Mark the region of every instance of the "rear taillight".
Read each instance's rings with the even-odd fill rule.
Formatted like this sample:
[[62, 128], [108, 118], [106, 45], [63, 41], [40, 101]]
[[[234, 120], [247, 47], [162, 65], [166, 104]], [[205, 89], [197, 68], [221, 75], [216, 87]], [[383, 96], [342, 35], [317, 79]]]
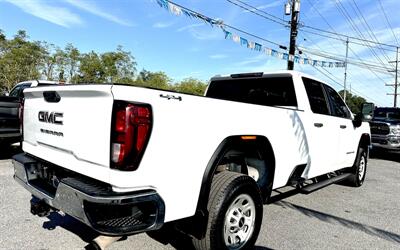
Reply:
[[120, 170], [131, 171], [137, 169], [150, 136], [152, 121], [151, 107], [149, 105], [141, 104], [134, 104], [122, 102], [114, 102], [111, 144], [111, 167]]

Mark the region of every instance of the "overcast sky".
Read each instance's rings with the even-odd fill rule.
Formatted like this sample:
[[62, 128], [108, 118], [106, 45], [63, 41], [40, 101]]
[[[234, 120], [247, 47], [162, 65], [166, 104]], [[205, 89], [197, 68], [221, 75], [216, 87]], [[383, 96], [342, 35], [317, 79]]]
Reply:
[[[100, 52], [114, 50], [121, 44], [125, 50], [131, 51], [138, 63], [138, 70], [163, 71], [177, 81], [187, 77], [193, 77], [206, 80], [217, 74], [226, 74], [255, 71], [271, 71], [286, 68], [286, 61], [247, 48], [225, 38], [224, 34], [220, 28], [212, 27], [197, 19], [189, 18], [184, 15], [176, 16], [159, 7], [155, 0], [103, 0], [99, 1], [81, 0], [0, 0], [0, 27], [10, 39], [20, 29], [26, 30], [32, 40], [44, 40], [62, 47], [71, 42], [82, 52], [95, 51]], [[301, 0], [300, 24], [329, 31], [381, 42], [397, 46], [396, 36], [400, 41], [400, 19], [397, 14], [400, 7], [400, 0]], [[349, 59], [358, 63], [379, 66], [379, 70], [349, 64], [347, 85], [351, 85], [352, 91], [381, 106], [393, 106], [393, 97], [385, 94], [394, 90], [384, 84], [394, 84], [394, 75], [385, 72], [393, 67], [387, 62], [396, 58], [395, 48], [375, 45], [363, 46], [363, 41], [350, 39]], [[227, 29], [247, 39], [261, 44], [266, 47], [283, 52], [276, 44], [289, 45], [289, 28], [245, 10], [225, 0], [176, 0], [175, 2], [212, 18], [218, 18], [228, 24], [275, 43], [270, 43], [233, 30]], [[323, 32], [304, 28], [299, 31], [297, 43], [304, 56], [319, 60], [332, 61], [336, 60], [316, 56], [321, 53], [336, 58], [344, 58], [346, 50], [345, 42], [338, 40], [338, 36], [326, 34], [337, 39], [320, 36]], [[344, 68], [324, 68], [295, 64], [295, 69], [315, 76], [325, 81], [338, 90], [343, 89]], [[283, 7], [287, 0], [240, 0], [263, 11], [258, 13], [264, 15], [271, 14], [288, 22], [290, 17], [284, 16]], [[316, 34], [304, 32], [308, 30]], [[238, 0], [231, 0], [239, 4]]]

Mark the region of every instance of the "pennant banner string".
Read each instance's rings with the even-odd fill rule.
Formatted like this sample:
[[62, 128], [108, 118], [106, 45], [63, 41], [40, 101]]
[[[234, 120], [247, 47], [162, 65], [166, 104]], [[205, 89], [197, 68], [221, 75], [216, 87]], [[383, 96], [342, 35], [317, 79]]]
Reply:
[[275, 57], [283, 60], [290, 61], [300, 64], [331, 68], [335, 67], [338, 68], [345, 67], [345, 62], [330, 62], [318, 60], [314, 60], [310, 58], [301, 57], [296, 55], [292, 55], [284, 52], [280, 52], [262, 45], [259, 43], [251, 41], [245, 38], [226, 30], [228, 28], [235, 30], [239, 32], [256, 38], [263, 41], [274, 44], [280, 47], [283, 47], [279, 44], [268, 40], [252, 34], [224, 23], [221, 19], [213, 19], [206, 16], [200, 13], [191, 10], [180, 5], [174, 3], [168, 0], [156, 0], [158, 5], [163, 8], [167, 10], [173, 14], [179, 16], [183, 14], [184, 15], [190, 18], [193, 18], [201, 20], [213, 27], [216, 26], [222, 29], [225, 35], [225, 39], [228, 39], [248, 48], [265, 54], [266, 55]]

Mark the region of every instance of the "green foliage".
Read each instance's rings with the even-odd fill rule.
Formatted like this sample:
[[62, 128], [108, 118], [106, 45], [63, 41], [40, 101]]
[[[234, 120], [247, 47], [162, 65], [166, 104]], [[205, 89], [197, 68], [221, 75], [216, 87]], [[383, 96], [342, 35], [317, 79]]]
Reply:
[[[362, 104], [366, 102], [367, 101], [363, 98], [359, 96], [355, 95], [352, 94], [347, 91], [346, 92], [346, 103], [350, 110], [355, 114], [360, 113]], [[344, 90], [340, 90], [342, 91], [339, 91], [339, 95], [343, 98], [344, 94]]]
[[139, 74], [139, 75], [135, 82], [135, 85], [140, 86], [148, 87], [166, 90], [170, 90], [172, 89], [171, 82], [172, 84], [172, 79], [167, 76], [166, 73], [162, 72], [151, 72], [143, 69]]
[[65, 69], [66, 61], [66, 53], [61, 49], [53, 44], [49, 44], [46, 42], [42, 42], [41, 44], [42, 48], [43, 56], [42, 54], [43, 59], [42, 68], [42, 73], [47, 80], [58, 80], [65, 81], [64, 73]]
[[72, 83], [114, 83], [131, 84], [135, 85], [198, 95], [203, 95], [207, 85], [202, 81], [192, 78], [185, 79], [178, 83], [174, 83], [172, 79], [164, 72], [152, 72], [144, 69], [136, 76], [136, 63], [135, 59], [130, 52], [126, 51], [119, 45], [115, 51], [100, 53], [93, 51], [86, 53], [81, 52], [71, 44], [67, 44], [64, 49], [46, 42], [30, 41], [25, 31], [18, 31], [14, 38], [8, 39], [0, 28], [0, 90], [9, 91], [18, 82], [35, 79], [44, 79], [49, 80], [64, 81]]
[[111, 83], [112, 82], [119, 82], [122, 80], [133, 79], [136, 69], [136, 63], [133, 57], [130, 52], [124, 51], [119, 45], [116, 52], [107, 52], [101, 55], [102, 62], [107, 82]]
[[0, 87], [4, 90], [9, 91], [17, 83], [29, 79], [36, 79], [40, 77], [40, 66], [42, 62], [44, 52], [43, 48], [39, 42], [29, 42], [25, 31], [18, 31], [14, 38], [10, 40], [6, 39], [3, 33], [1, 33], [0, 38]]
[[80, 57], [79, 76], [77, 76], [76, 82], [81, 83], [101, 83], [105, 82], [105, 74], [101, 58], [96, 52], [92, 51], [84, 54]]
[[69, 43], [70, 44], [67, 44], [64, 50], [65, 56], [65, 71], [67, 71], [68, 75], [68, 81], [72, 83], [76, 83], [75, 79], [76, 79], [77, 70], [79, 66], [80, 54], [79, 50]]
[[173, 89], [178, 92], [186, 93], [191, 94], [200, 95], [204, 95], [205, 90], [207, 86], [208, 85], [199, 80], [192, 78], [187, 78], [183, 80], [180, 83], [175, 85]]
[[73, 82], [82, 83], [110, 83], [119, 82], [128, 83], [133, 82], [133, 78], [136, 70], [136, 63], [133, 57], [130, 52], [125, 51], [119, 46], [115, 52], [106, 52], [102, 54], [99, 54], [93, 51], [83, 54], [79, 58], [79, 64], [78, 73], [79, 75], [72, 78]]

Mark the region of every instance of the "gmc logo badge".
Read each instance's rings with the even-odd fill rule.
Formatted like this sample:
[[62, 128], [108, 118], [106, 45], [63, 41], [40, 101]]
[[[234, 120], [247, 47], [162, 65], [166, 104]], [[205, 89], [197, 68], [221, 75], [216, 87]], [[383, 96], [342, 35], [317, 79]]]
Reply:
[[50, 123], [54, 124], [63, 125], [63, 120], [62, 122], [63, 114], [63, 113], [54, 112], [40, 111], [38, 114], [38, 118], [40, 122]]

